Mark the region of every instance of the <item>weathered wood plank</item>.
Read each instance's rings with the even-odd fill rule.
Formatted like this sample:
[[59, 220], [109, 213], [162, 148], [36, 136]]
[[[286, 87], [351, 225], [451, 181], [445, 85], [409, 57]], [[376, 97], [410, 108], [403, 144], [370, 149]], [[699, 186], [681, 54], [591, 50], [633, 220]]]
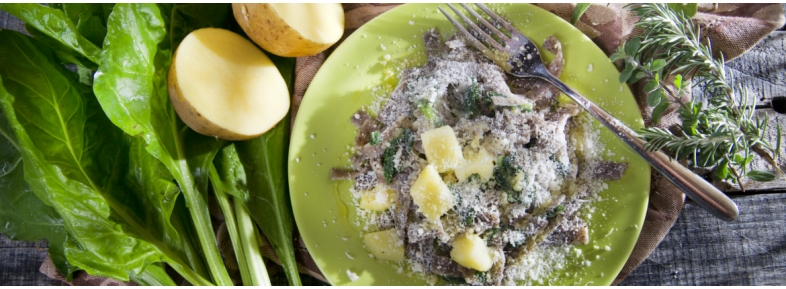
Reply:
[[6, 236], [0, 235], [0, 286], [18, 286], [41, 285], [46, 286], [61, 285], [60, 281], [51, 279], [38, 271], [38, 269], [43, 262], [47, 255], [47, 245], [46, 241], [36, 242], [14, 241], [7, 238]]
[[756, 104], [762, 106], [769, 106], [771, 98], [779, 96], [786, 96], [786, 73], [784, 73], [784, 68], [786, 64], [786, 31], [775, 31], [766, 37], [758, 44], [738, 58], [727, 63], [727, 67], [733, 77], [733, 83], [746, 88], [752, 101], [756, 101]]
[[12, 16], [4, 11], [0, 11], [0, 29], [8, 29], [18, 31], [26, 31], [24, 26], [24, 22], [13, 16]]
[[786, 193], [740, 196], [734, 198], [740, 208], [741, 213], [737, 221], [727, 223], [716, 218], [692, 203], [687, 203], [675, 225], [653, 253], [627, 278], [621, 284], [623, 285], [786, 285], [786, 213]]

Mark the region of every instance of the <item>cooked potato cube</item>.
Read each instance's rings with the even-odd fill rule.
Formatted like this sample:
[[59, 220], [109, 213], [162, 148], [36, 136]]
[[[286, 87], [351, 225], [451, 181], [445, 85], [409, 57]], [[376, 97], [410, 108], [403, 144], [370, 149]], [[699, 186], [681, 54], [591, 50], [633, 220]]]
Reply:
[[436, 167], [437, 171], [441, 173], [455, 169], [464, 165], [465, 161], [462, 151], [454, 132], [450, 126], [445, 126], [427, 131], [421, 134], [422, 143], [428, 162]]
[[494, 163], [494, 159], [484, 148], [480, 148], [479, 152], [473, 156], [467, 161], [465, 165], [459, 168], [455, 169], [455, 173], [457, 178], [462, 181], [466, 180], [470, 175], [477, 173], [481, 178], [482, 182], [488, 181], [493, 175]]
[[450, 253], [451, 258], [459, 264], [465, 267], [484, 272], [489, 270], [492, 265], [492, 259], [489, 251], [486, 246], [486, 242], [477, 235], [470, 233], [466, 233], [456, 237], [451, 244], [453, 248]]
[[385, 185], [379, 184], [374, 189], [364, 192], [360, 200], [360, 208], [362, 209], [378, 211], [383, 211], [389, 208], [392, 204], [395, 196], [395, 192]]
[[442, 179], [436, 169], [433, 165], [427, 165], [420, 174], [417, 179], [410, 188], [410, 193], [414, 203], [418, 206], [418, 210], [430, 221], [438, 221], [440, 217], [448, 211], [455, 203], [454, 196]]
[[375, 232], [364, 235], [364, 243], [367, 249], [378, 259], [392, 261], [401, 261], [405, 259], [404, 242], [399, 237], [395, 228], [383, 231]]

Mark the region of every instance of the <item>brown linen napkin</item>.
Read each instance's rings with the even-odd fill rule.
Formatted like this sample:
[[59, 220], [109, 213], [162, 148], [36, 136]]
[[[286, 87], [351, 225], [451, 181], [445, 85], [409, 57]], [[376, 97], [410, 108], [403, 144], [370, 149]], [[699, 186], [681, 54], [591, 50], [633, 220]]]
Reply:
[[[703, 34], [708, 35], [714, 45], [713, 52], [722, 51], [728, 61], [737, 57], [752, 47], [767, 35], [784, 24], [783, 9], [780, 4], [700, 4], [699, 12], [694, 18], [701, 25]], [[641, 233], [633, 251], [614, 283], [618, 284], [636, 268], [657, 246], [673, 225], [680, 213], [684, 203], [684, 194], [658, 173], [653, 171], [649, 206]], [[592, 40], [608, 54], [613, 53], [621, 43], [639, 32], [632, 26], [638, 19], [624, 8], [625, 4], [592, 4], [575, 26]], [[338, 43], [326, 51], [315, 56], [298, 58], [295, 71], [295, 89], [291, 110], [292, 120], [295, 119], [299, 106], [310, 83], [317, 71]], [[398, 5], [396, 4], [344, 4], [345, 18], [345, 34], [340, 42], [361, 26], [375, 17]], [[301, 272], [322, 281], [326, 282], [307, 250], [297, 231], [294, 237], [296, 258]], [[78, 271], [70, 285], [121, 285], [125, 283], [109, 279], [90, 276]], [[575, 4], [535, 4], [566, 20], [570, 19]], [[651, 110], [646, 103], [646, 95], [639, 92], [635, 94], [647, 127], [651, 125]], [[56, 269], [48, 257], [39, 270], [49, 277], [65, 281], [64, 277]], [[667, 128], [679, 121], [673, 108], [663, 115], [658, 126]], [[269, 243], [264, 243], [263, 253], [265, 257], [276, 263], [280, 263]], [[221, 246], [223, 250], [231, 250], [230, 246]], [[228, 238], [220, 238], [226, 244]], [[640, 91], [634, 85], [633, 91]], [[234, 254], [224, 251], [227, 256]]]

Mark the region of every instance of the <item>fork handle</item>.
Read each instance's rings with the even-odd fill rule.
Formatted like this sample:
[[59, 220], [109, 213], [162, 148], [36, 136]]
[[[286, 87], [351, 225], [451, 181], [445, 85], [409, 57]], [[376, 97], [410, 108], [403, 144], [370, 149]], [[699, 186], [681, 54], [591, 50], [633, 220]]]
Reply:
[[708, 182], [659, 150], [655, 151], [649, 151], [645, 149], [645, 141], [639, 138], [637, 133], [633, 130], [588, 99], [568, 86], [543, 68], [542, 73], [532, 73], [551, 83], [564, 92], [627, 144], [654, 168], [662, 174], [679, 188], [700, 206], [715, 216], [726, 221], [733, 221], [738, 217], [739, 211], [737, 205], [727, 196]]

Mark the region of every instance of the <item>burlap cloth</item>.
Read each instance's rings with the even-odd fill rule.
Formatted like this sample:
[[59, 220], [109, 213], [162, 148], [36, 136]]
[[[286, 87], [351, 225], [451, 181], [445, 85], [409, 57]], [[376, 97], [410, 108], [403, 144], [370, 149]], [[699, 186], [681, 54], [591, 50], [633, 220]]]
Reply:
[[[700, 4], [698, 13], [694, 18], [701, 26], [703, 35], [710, 37], [714, 53], [722, 52], [727, 60], [734, 59], [749, 49], [774, 30], [784, 25], [784, 11], [780, 4]], [[656, 247], [668, 232], [681, 212], [685, 198], [683, 193], [653, 170], [649, 206], [641, 233], [633, 251], [614, 283], [618, 284], [636, 268]], [[634, 27], [637, 17], [624, 8], [625, 4], [592, 4], [575, 26], [588, 36], [607, 54], [612, 54], [621, 43], [638, 33]], [[295, 90], [292, 105], [292, 119], [294, 120], [303, 97], [313, 77], [338, 43], [326, 51], [315, 56], [298, 58], [296, 63]], [[345, 16], [345, 34], [340, 42], [365, 23], [377, 16], [397, 6], [397, 4], [344, 4]], [[294, 237], [297, 259], [301, 272], [322, 281], [327, 282], [308, 253], [297, 232]], [[113, 285], [124, 283], [90, 276], [80, 271], [69, 284], [80, 285]], [[535, 4], [569, 21], [575, 4]], [[652, 110], [646, 103], [646, 96], [641, 92], [637, 84], [632, 87], [647, 126], [652, 126], [651, 117]], [[657, 126], [667, 128], [679, 122], [674, 109], [668, 110]], [[51, 260], [47, 258], [41, 268], [41, 272], [53, 278], [63, 280], [63, 276], [52, 266]], [[224, 230], [219, 230], [219, 239], [223, 250], [232, 250], [226, 238]], [[279, 263], [270, 245], [265, 243], [264, 255], [275, 263]], [[272, 274], [278, 269], [273, 266], [268, 266]], [[232, 268], [232, 260], [227, 260], [227, 267]]]

